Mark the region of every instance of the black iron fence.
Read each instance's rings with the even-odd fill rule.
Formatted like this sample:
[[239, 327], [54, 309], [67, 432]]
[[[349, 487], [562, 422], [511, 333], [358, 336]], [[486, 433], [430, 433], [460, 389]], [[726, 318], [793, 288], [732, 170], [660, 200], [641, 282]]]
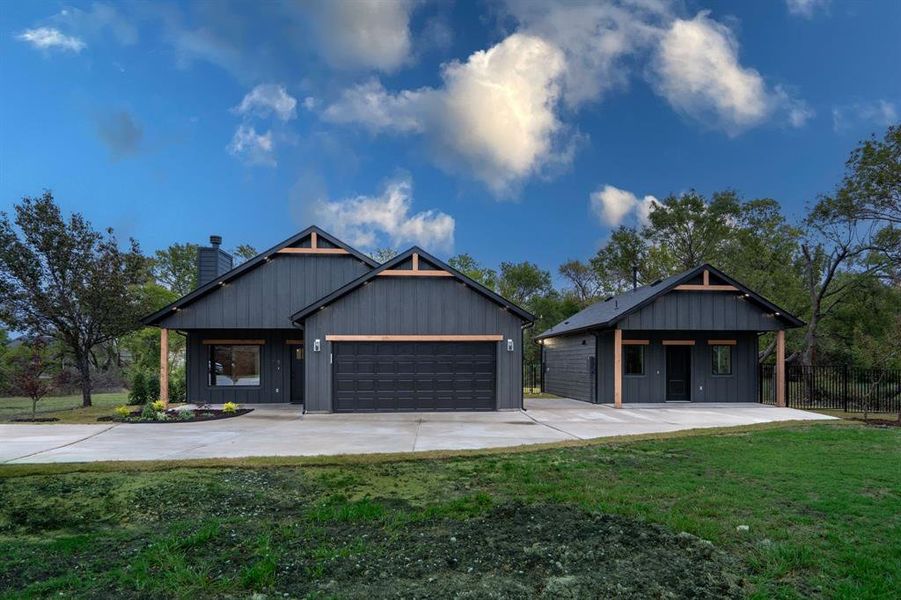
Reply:
[[540, 363], [535, 363], [525, 362], [523, 365], [523, 384], [524, 388], [528, 393], [535, 394], [539, 393], [542, 389], [541, 367]]
[[[898, 413], [901, 409], [901, 370], [890, 370], [868, 369], [844, 366], [812, 366], [786, 365], [785, 396], [787, 406], [795, 408], [818, 408], [842, 410], [850, 412], [865, 412]], [[775, 365], [759, 365], [759, 402], [766, 404], [775, 404]]]

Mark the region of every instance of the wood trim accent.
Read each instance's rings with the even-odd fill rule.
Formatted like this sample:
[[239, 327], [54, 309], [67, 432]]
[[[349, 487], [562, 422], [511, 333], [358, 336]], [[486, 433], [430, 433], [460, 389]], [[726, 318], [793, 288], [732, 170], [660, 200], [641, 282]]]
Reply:
[[380, 272], [376, 275], [381, 276], [404, 276], [437, 277], [453, 277], [452, 273], [442, 270], [397, 270], [389, 269]]
[[313, 231], [310, 238], [311, 242], [311, 249], [318, 249], [318, 236], [317, 232]]
[[621, 345], [649, 345], [651, 340], [643, 339], [631, 339], [629, 340], [621, 340]]
[[682, 284], [675, 287], [674, 290], [681, 291], [734, 291], [738, 291], [737, 287], [730, 285], [719, 285], [687, 284]]
[[277, 251], [278, 254], [309, 254], [332, 255], [346, 255], [350, 253], [345, 248], [320, 248], [316, 247], [312, 248], [304, 248], [286, 247]]
[[702, 281], [704, 286], [709, 286], [710, 284], [709, 271], [705, 269], [703, 272]]
[[454, 342], [477, 341], [502, 341], [505, 337], [501, 334], [485, 334], [471, 335], [467, 334], [461, 335], [452, 334], [448, 335], [393, 335], [360, 335], [326, 334], [326, 341], [338, 342], [349, 341], [372, 341], [376, 342], [405, 341], [441, 341]]
[[622, 330], [616, 329], [614, 332], [614, 404], [615, 408], [622, 408]]
[[266, 342], [262, 339], [202, 339], [202, 345], [264, 345]]
[[419, 254], [417, 253], [413, 253], [412, 256], [412, 267], [413, 271], [418, 271], [419, 269]]
[[286, 345], [302, 345], [304, 344], [304, 340], [300, 339], [301, 340], [295, 339], [289, 339], [285, 341]]
[[169, 330], [165, 328], [161, 328], [160, 333], [160, 374], [159, 378], [160, 388], [160, 400], [167, 406], [169, 402], [169, 374], [168, 355], [169, 351], [168, 336]]
[[737, 345], [737, 340], [731, 339], [708, 339], [708, 345], [718, 345], [733, 346]]
[[775, 396], [776, 406], [781, 407], [786, 407], [785, 388], [785, 334], [784, 330], [777, 330], [776, 335], [776, 361], [775, 380], [776, 392]]
[[662, 346], [693, 346], [696, 344], [695, 340], [662, 340]]

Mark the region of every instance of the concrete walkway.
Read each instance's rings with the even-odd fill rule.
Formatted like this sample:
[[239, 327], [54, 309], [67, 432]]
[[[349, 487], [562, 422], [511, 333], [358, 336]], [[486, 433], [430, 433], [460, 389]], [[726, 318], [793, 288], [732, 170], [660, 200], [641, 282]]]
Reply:
[[257, 405], [250, 414], [232, 419], [197, 423], [64, 425], [0, 424], [0, 463], [33, 463], [210, 458], [223, 457], [330, 455], [489, 448], [700, 428], [723, 427], [791, 420], [831, 420], [827, 415], [755, 404], [656, 404], [634, 405], [618, 410], [609, 405], [595, 405], [568, 399], [527, 399], [525, 411], [486, 413], [427, 413], [302, 415], [296, 406]]

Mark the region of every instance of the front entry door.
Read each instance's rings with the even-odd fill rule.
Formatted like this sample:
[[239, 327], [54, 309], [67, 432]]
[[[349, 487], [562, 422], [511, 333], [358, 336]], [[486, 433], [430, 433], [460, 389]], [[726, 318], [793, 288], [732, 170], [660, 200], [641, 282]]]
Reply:
[[691, 346], [666, 346], [666, 401], [691, 401]]
[[304, 345], [295, 345], [291, 347], [291, 403], [302, 404], [304, 401], [304, 383], [305, 379], [304, 360]]

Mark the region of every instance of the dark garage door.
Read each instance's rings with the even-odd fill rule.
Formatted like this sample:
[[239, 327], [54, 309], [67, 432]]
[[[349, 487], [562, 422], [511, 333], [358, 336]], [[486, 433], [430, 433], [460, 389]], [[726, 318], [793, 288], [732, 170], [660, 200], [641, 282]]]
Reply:
[[334, 410], [338, 412], [369, 411], [422, 411], [495, 410], [496, 343], [474, 342], [336, 342], [333, 346], [333, 380]]

